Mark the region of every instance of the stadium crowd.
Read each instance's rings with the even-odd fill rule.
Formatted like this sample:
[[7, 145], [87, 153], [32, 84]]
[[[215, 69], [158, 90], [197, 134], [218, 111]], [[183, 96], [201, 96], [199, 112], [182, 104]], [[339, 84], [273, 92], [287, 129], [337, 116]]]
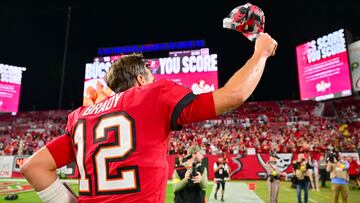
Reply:
[[0, 115], [0, 155], [30, 155], [52, 140], [57, 136], [62, 134], [66, 126], [67, 114], [71, 111], [68, 110], [64, 111], [37, 111], [20, 113], [15, 116], [7, 114]]
[[[353, 106], [360, 105], [354, 101], [335, 104], [337, 113], [327, 113], [328, 116], [323, 116], [327, 110], [331, 112], [332, 106], [314, 102], [284, 101], [282, 102], [251, 102], [247, 103], [240, 108], [222, 116], [217, 120], [208, 121], [204, 123], [198, 123], [194, 125], [186, 126], [182, 131], [174, 132], [170, 139], [170, 143], [169, 154], [183, 154], [190, 145], [197, 144], [201, 146], [206, 154], [217, 154], [221, 153], [230, 154], [246, 153], [248, 148], [254, 148], [259, 153], [265, 153], [272, 151], [285, 153], [290, 152], [296, 153], [311, 152], [324, 152], [329, 149], [333, 150], [353, 152], [360, 151], [360, 131], [358, 127], [354, 127], [359, 116], [358, 108]], [[339, 122], [339, 114], [344, 117], [343, 122]]]
[[[331, 105], [309, 101], [253, 102], [249, 102], [237, 109], [221, 116], [217, 119], [185, 126], [182, 131], [172, 132], [169, 145], [169, 154], [184, 154], [190, 145], [196, 144], [202, 147], [204, 154], [217, 154], [221, 153], [230, 154], [246, 153], [248, 148], [254, 148], [259, 153], [265, 153], [270, 151], [299, 153], [304, 152], [323, 152], [329, 149], [335, 149], [341, 151], [360, 151], [360, 132], [358, 124], [360, 118], [359, 113], [360, 103], [352, 99], [345, 99], [331, 103]], [[59, 135], [63, 134], [66, 124], [66, 116], [71, 111], [37, 111], [21, 113], [15, 116], [5, 114], [1, 115], [0, 126], [0, 155], [18, 155], [31, 154]]]

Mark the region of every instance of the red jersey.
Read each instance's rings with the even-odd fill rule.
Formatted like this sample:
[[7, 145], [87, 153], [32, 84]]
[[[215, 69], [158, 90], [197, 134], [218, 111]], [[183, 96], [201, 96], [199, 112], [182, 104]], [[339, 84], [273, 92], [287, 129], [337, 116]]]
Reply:
[[[214, 102], [211, 94], [207, 94], [197, 101], [192, 101], [197, 97], [188, 89], [175, 83], [165, 80], [161, 80], [145, 86], [131, 88], [124, 92], [116, 94], [100, 103], [85, 107], [81, 107], [68, 115], [67, 135], [63, 135], [47, 145], [50, 152], [59, 167], [72, 162], [76, 158], [80, 176], [79, 185], [79, 202], [124, 202], [161, 203], [165, 202], [165, 195], [168, 173], [168, 166], [166, 155], [170, 131], [179, 129], [178, 122], [183, 123], [210, 118], [215, 116]], [[201, 111], [194, 110], [190, 103], [195, 103], [206, 108]], [[188, 119], [187, 116], [195, 111], [194, 119]]]
[[358, 175], [359, 173], [359, 165], [357, 161], [355, 160], [354, 160], [349, 163], [349, 167], [348, 171], [350, 175]]

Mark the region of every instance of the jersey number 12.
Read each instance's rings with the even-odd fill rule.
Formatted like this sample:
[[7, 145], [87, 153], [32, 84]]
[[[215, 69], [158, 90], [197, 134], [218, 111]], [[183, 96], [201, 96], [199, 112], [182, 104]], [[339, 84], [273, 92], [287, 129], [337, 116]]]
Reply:
[[[91, 187], [91, 178], [88, 174], [84, 166], [91, 163], [93, 165], [94, 171], [95, 193], [99, 195], [110, 194], [120, 194], [136, 192], [140, 191], [138, 168], [137, 166], [130, 166], [118, 168], [116, 169], [117, 175], [109, 174], [109, 166], [111, 162], [116, 162], [123, 161], [135, 151], [136, 147], [134, 120], [129, 115], [123, 112], [109, 114], [102, 115], [92, 129], [93, 133], [93, 144], [98, 144], [95, 150], [91, 155], [91, 162], [89, 163], [89, 159], [85, 164], [85, 156], [87, 155], [86, 142], [86, 120], [79, 120], [75, 126], [74, 135], [74, 143], [77, 149], [76, 159], [80, 175], [79, 188], [80, 195], [91, 195], [92, 188]], [[115, 142], [108, 142], [110, 132], [113, 133]]]

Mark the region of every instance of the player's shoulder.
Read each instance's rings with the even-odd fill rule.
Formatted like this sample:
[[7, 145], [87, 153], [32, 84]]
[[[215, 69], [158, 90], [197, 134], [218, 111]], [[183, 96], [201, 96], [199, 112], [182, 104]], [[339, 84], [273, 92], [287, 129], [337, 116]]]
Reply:
[[162, 79], [160, 80], [158, 80], [153, 83], [150, 84], [145, 86], [141, 86], [145, 89], [152, 89], [161, 88], [169, 86], [177, 85], [176, 83], [170, 80]]
[[80, 107], [79, 107], [75, 110], [69, 113], [68, 116], [68, 123], [71, 124], [77, 121], [81, 114], [80, 113], [88, 106], [82, 106]]

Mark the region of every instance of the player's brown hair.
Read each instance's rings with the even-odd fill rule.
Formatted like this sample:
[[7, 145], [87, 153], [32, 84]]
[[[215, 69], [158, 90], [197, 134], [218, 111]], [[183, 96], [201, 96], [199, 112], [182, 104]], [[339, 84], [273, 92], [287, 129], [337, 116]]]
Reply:
[[137, 76], [141, 74], [145, 77], [148, 77], [148, 73], [146, 71], [146, 65], [142, 56], [138, 54], [131, 54], [122, 57], [113, 63], [105, 77], [105, 81], [108, 87], [116, 93], [124, 91], [132, 87], [136, 84], [136, 80]]

